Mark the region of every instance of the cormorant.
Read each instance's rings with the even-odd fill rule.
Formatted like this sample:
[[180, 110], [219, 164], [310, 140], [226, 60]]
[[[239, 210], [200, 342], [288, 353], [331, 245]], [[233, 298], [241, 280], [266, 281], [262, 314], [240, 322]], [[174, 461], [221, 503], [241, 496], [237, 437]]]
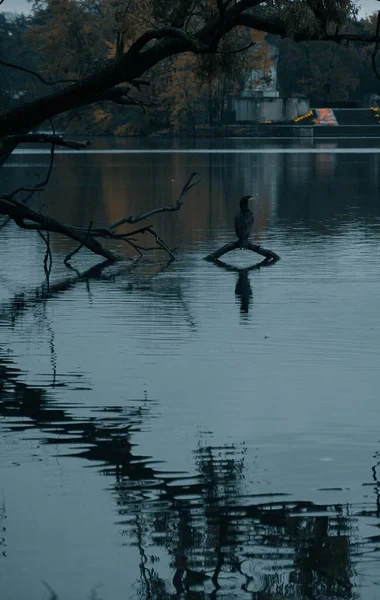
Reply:
[[246, 248], [248, 244], [248, 239], [251, 233], [254, 221], [254, 217], [252, 212], [249, 207], [248, 203], [253, 198], [250, 196], [243, 196], [240, 201], [240, 211], [235, 217], [235, 231], [237, 236], [240, 243], [240, 248]]

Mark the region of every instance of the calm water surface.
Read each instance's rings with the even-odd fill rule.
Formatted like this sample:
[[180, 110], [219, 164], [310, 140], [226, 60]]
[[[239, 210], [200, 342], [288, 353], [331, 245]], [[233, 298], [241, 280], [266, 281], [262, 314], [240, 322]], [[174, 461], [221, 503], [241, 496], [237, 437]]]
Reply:
[[[53, 265], [49, 293], [44, 283], [42, 239], [9, 223], [0, 234], [0, 587], [2, 600], [34, 600], [52, 597], [52, 589], [61, 599], [185, 599], [324, 600], [347, 599], [374, 600], [380, 598], [380, 200], [380, 139], [355, 141], [323, 140], [315, 142], [236, 140], [198, 142], [188, 153], [183, 142], [159, 152], [159, 142], [96, 141], [86, 153], [58, 152], [49, 189], [34, 202], [51, 215], [73, 225], [103, 224], [173, 202], [192, 170], [200, 173], [201, 183], [187, 196], [180, 212], [151, 219], [168, 245], [179, 248], [181, 258], [169, 266], [160, 252], [132, 265], [124, 263], [100, 270], [93, 256], [82, 250], [72, 261], [74, 272], [61, 264], [73, 244], [59, 237], [52, 239]], [[233, 218], [240, 195], [254, 194], [254, 241], [277, 252], [283, 260], [267, 269], [249, 270], [258, 257], [238, 250], [225, 257], [227, 266], [206, 263], [202, 257], [233, 238]], [[35, 183], [47, 170], [49, 151], [20, 149], [2, 172], [2, 190]]]

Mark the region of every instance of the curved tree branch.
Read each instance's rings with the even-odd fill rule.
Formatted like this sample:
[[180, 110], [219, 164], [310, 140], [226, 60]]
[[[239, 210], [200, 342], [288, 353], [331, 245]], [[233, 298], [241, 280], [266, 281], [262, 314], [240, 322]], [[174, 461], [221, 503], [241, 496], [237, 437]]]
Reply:
[[146, 113], [145, 106], [152, 106], [155, 104], [153, 102], [149, 102], [149, 104], [142, 102], [139, 100], [130, 96], [129, 94], [130, 88], [126, 86], [118, 86], [98, 95], [97, 101], [101, 101], [106, 100], [111, 101], [117, 104], [131, 106], [139, 106]]
[[[229, 243], [220, 248], [204, 258], [209, 261], [215, 261], [225, 254], [233, 250], [242, 248], [238, 239], [237, 241]], [[246, 249], [253, 251], [269, 260], [276, 262], [280, 259], [279, 255], [272, 251], [261, 247], [262, 246], [248, 242]]]
[[22, 66], [11, 63], [1, 60], [0, 61], [0, 65], [24, 72], [32, 75], [38, 79], [42, 83], [49, 86], [54, 86], [61, 83], [73, 83], [78, 80], [70, 80], [64, 79], [52, 81], [49, 81], [45, 79], [37, 72]]
[[86, 247], [91, 251], [109, 260], [114, 261], [119, 258], [116, 254], [103, 247], [100, 243], [91, 236], [79, 233], [75, 229], [41, 213], [21, 203], [1, 195], [0, 198], [0, 213], [10, 216], [20, 228], [37, 231], [48, 231], [61, 234], [74, 240]]
[[127, 53], [133, 56], [141, 52], [146, 45], [153, 40], [170, 39], [170, 38], [182, 41], [185, 46], [184, 51], [191, 51], [195, 53], [199, 53], [206, 52], [208, 48], [206, 44], [202, 43], [199, 38], [188, 33], [182, 29], [171, 27], [173, 28], [164, 28], [156, 30], [152, 30], [145, 32], [131, 46]]
[[154, 209], [143, 214], [135, 217], [129, 216], [122, 219], [110, 225], [109, 228], [111, 230], [115, 229], [120, 226], [127, 223], [132, 224], [139, 222], [153, 215], [164, 212], [171, 212], [178, 211], [181, 207], [183, 203], [183, 196], [192, 188], [199, 183], [200, 179], [194, 180], [198, 173], [194, 172], [190, 176], [188, 180], [183, 187], [180, 193], [174, 206], [167, 206]]
[[17, 134], [4, 137], [2, 141], [3, 145], [11, 144], [12, 146], [15, 142], [17, 145], [23, 143], [47, 143], [79, 150], [84, 149], [92, 143], [88, 141], [76, 141], [70, 140], [59, 135], [37, 133], [35, 134]]
[[[176, 257], [175, 253], [154, 230], [151, 225], [126, 233], [118, 234], [115, 230], [120, 226], [126, 223], [134, 223], [144, 220], [155, 213], [179, 211], [183, 203], [183, 196], [197, 184], [199, 180], [194, 181], [197, 174], [193, 172], [183, 187], [174, 206], [167, 206], [155, 209], [136, 217], [126, 217], [112, 224], [108, 228], [96, 229], [92, 227], [92, 222], [87, 229], [72, 227], [31, 208], [24, 204], [13, 199], [14, 195], [20, 191], [25, 191], [24, 187], [9, 194], [0, 194], [0, 213], [9, 217], [21, 228], [39, 232], [49, 232], [61, 234], [79, 243], [79, 247], [65, 257], [65, 264], [83, 247], [113, 262], [119, 260], [119, 256], [102, 245], [97, 238], [101, 238], [111, 240], [122, 241], [132, 246], [142, 257], [142, 250], [148, 250], [135, 242], [133, 236], [146, 233], [154, 237], [157, 247], [163, 249], [173, 261]], [[32, 193], [44, 188], [34, 188]], [[48, 174], [49, 178], [51, 171], [51, 167]]]
[[245, 51], [256, 45], [256, 42], [252, 42], [247, 45], [241, 48], [239, 48], [231, 50], [217, 50], [216, 49], [215, 54], [231, 54], [240, 53]]

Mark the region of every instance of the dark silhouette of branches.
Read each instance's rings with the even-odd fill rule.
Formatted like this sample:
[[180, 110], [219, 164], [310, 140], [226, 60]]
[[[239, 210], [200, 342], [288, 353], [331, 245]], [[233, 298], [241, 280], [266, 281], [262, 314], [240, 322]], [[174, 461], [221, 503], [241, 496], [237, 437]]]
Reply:
[[74, 80], [66, 79], [61, 79], [53, 81], [49, 81], [44, 78], [37, 72], [22, 66], [11, 63], [1, 60], [0, 61], [0, 65], [24, 72], [32, 75], [38, 79], [42, 83], [49, 86], [54, 86], [58, 84], [65, 83], [73, 83], [78, 80], [72, 79]]
[[[215, 261], [225, 254], [233, 250], [241, 248], [240, 241], [232, 242], [225, 245], [204, 258], [209, 261]], [[260, 255], [265, 257], [269, 261], [273, 262], [277, 262], [280, 258], [276, 253], [271, 250], [266, 249], [258, 245], [248, 242], [246, 249], [253, 251]]]
[[[54, 154], [54, 146], [52, 146], [51, 163], [46, 180], [34, 188], [30, 189], [22, 187], [8, 194], [0, 194], [0, 213], [12, 219], [20, 228], [40, 232], [59, 233], [79, 243], [79, 247], [67, 255], [64, 262], [68, 263], [72, 257], [84, 246], [94, 253], [101, 256], [110, 261], [117, 261], [120, 257], [100, 243], [99, 239], [122, 241], [131, 246], [142, 256], [144, 251], [152, 250], [151, 246], [147, 248], [136, 243], [132, 238], [137, 235], [147, 233], [155, 239], [156, 246], [166, 252], [173, 261], [176, 257], [174, 251], [170, 249], [164, 241], [154, 230], [151, 225], [125, 233], [116, 233], [117, 228], [126, 223], [136, 223], [146, 219], [152, 215], [164, 212], [173, 212], [181, 209], [184, 195], [194, 187], [199, 181], [196, 173], [192, 173], [188, 180], [183, 187], [174, 206], [164, 206], [135, 217], [125, 217], [105, 228], [92, 228], [92, 222], [87, 230], [67, 225], [32, 208], [21, 202], [15, 201], [14, 196], [21, 191], [28, 191], [32, 193], [43, 190], [50, 176]], [[46, 245], [48, 239], [44, 237]]]

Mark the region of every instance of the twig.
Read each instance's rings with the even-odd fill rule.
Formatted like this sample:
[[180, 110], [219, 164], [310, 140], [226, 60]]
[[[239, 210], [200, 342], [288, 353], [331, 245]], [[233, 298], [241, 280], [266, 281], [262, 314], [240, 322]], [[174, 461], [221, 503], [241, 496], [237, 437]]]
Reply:
[[[23, 204], [26, 204], [37, 191], [43, 191], [49, 181], [52, 171], [54, 160], [54, 151], [55, 149], [54, 144], [52, 144], [50, 154], [50, 162], [47, 174], [45, 180], [33, 188], [29, 189], [25, 188], [20, 188], [16, 190], [10, 194], [0, 194], [0, 199], [11, 199], [13, 196], [21, 191], [29, 191], [29, 193], [23, 200]], [[0, 226], [0, 231], [8, 224], [11, 219], [10, 215]]]
[[[66, 264], [70, 261], [72, 257], [82, 249], [84, 245], [83, 241], [76, 249], [71, 252], [72, 253], [67, 254], [64, 260], [64, 264]], [[90, 235], [91, 230], [93, 223], [91, 220], [87, 233], [86, 241], [87, 241]]]
[[193, 172], [184, 186], [181, 191], [174, 206], [169, 206], [157, 208], [147, 212], [139, 216], [135, 217], [129, 216], [122, 219], [110, 225], [108, 229], [112, 230], [126, 223], [133, 224], [143, 220], [153, 215], [164, 212], [171, 212], [178, 211], [181, 207], [183, 203], [183, 196], [193, 187], [199, 183], [200, 179], [194, 182], [193, 183], [193, 179], [197, 176], [197, 172]]
[[157, 244], [168, 253], [172, 260], [176, 260], [176, 256], [174, 253], [165, 243], [155, 231], [150, 228], [146, 230], [155, 238]]
[[[12, 199], [17, 192], [26, 190], [26, 188], [20, 188], [9, 194], [0, 194], [0, 214], [8, 215], [21, 228], [36, 231], [37, 230], [48, 246], [48, 244], [42, 232], [49, 232], [58, 233], [79, 242], [79, 246], [65, 257], [64, 262], [67, 267], [69, 260], [84, 246], [91, 251], [102, 256], [110, 261], [117, 261], [120, 257], [103, 246], [96, 238], [101, 238], [122, 241], [134, 248], [141, 258], [144, 251], [162, 248], [168, 254], [171, 260], [175, 260], [176, 254], [163, 240], [150, 225], [125, 233], [117, 233], [115, 229], [125, 223], [137, 223], [156, 213], [177, 211], [182, 207], [184, 194], [198, 183], [199, 179], [194, 180], [197, 174], [193, 172], [183, 187], [174, 206], [168, 206], [155, 209], [136, 217], [126, 217], [106, 228], [100, 228], [94, 229], [92, 221], [87, 229], [69, 226], [59, 221], [29, 207], [24, 203]], [[136, 243], [136, 235], [148, 233], [155, 239], [157, 246], [153, 248], [146, 248]], [[33, 188], [30, 195], [45, 186], [50, 176], [52, 168], [52, 159], [48, 174], [45, 181], [37, 188]], [[54, 144], [52, 150], [52, 158], [54, 155]]]
[[256, 45], [256, 42], [252, 42], [247, 45], [241, 48], [230, 50], [215, 50], [214, 53], [217, 54], [230, 54], [239, 53], [247, 50], [252, 47]]
[[57, 594], [45, 580], [42, 580], [43, 585], [46, 587], [50, 594], [50, 599], [48, 600], [58, 600], [58, 598], [59, 598]]
[[[55, 147], [54, 142], [51, 147], [50, 158], [50, 162], [48, 172], [45, 180], [32, 188], [21, 187], [7, 194], [0, 194], [0, 199], [8, 200], [12, 200], [15, 195], [21, 192], [28, 192], [32, 193], [28, 196], [28, 200], [35, 193], [44, 190], [49, 181], [53, 166], [54, 158], [54, 151]], [[24, 204], [26, 200], [25, 198]]]
[[49, 81], [45, 79], [38, 73], [30, 69], [15, 64], [0, 60], [0, 65], [22, 71], [32, 75], [44, 84], [49, 86], [53, 86], [62, 83], [74, 83], [78, 80], [70, 80], [64, 79], [53, 81]]
[[59, 135], [51, 134], [33, 133], [35, 134], [23, 134], [11, 135], [4, 137], [2, 141], [3, 145], [8, 145], [24, 143], [44, 143], [53, 144], [79, 150], [84, 149], [90, 145], [91, 141], [76, 141], [70, 140]]
[[152, 102], [145, 104], [137, 99], [130, 96], [130, 88], [126, 86], [119, 86], [98, 94], [96, 101], [102, 101], [104, 100], [111, 101], [117, 104], [131, 106], [136, 105], [143, 109], [145, 113], [145, 106], [150, 106], [156, 104]]
[[50, 235], [48, 231], [46, 233], [46, 238], [45, 235], [41, 232], [43, 231], [38, 230], [38, 233], [45, 243], [46, 245], [46, 251], [44, 259], [44, 269], [46, 277], [47, 285], [49, 291], [49, 279], [51, 271], [52, 265], [52, 256], [50, 246]]

